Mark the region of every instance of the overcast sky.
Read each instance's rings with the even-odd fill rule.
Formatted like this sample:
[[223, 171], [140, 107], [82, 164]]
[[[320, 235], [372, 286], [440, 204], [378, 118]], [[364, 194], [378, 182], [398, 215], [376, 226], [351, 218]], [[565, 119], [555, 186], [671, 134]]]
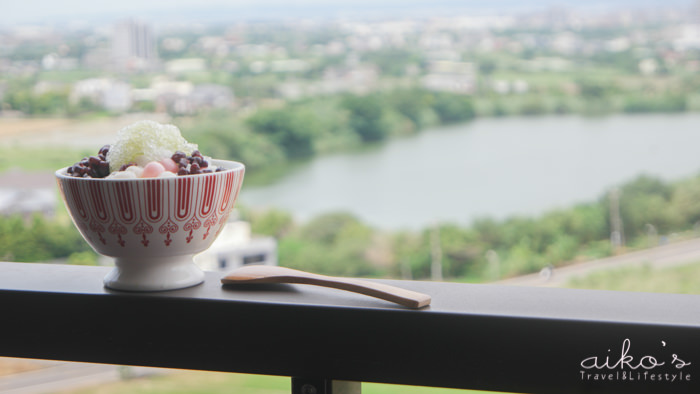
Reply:
[[[121, 15], [126, 14], [136, 14], [160, 9], [167, 10], [175, 10], [179, 8], [193, 7], [197, 5], [214, 6], [225, 2], [214, 0], [115, 0], [111, 1], [91, 0], [0, 0], [1, 9], [0, 14], [0, 22], [6, 23], [15, 22], [53, 22], [58, 20], [75, 19], [111, 14]], [[233, 5], [242, 1], [230, 1], [226, 2]]]
[[0, 0], [0, 24], [43, 23], [49, 22], [86, 20], [93, 21], [108, 17], [115, 18], [144, 15], [150, 17], [161, 15], [168, 18], [180, 17], [184, 18], [201, 16], [208, 17], [215, 16], [217, 10], [233, 11], [246, 9], [257, 9], [256, 14], [274, 14], [276, 10], [280, 15], [284, 15], [286, 11], [279, 12], [283, 8], [293, 13], [295, 9], [300, 13], [317, 11], [322, 12], [335, 8], [383, 7], [387, 8], [428, 7], [476, 7], [480, 8], [489, 7], [505, 11], [529, 6], [534, 8], [555, 4], [566, 4], [577, 6], [596, 4], [609, 6], [620, 5], [638, 5], [689, 4], [694, 0], [590, 0], [586, 1], [564, 0], [526, 0], [522, 1], [512, 0], [115, 0], [111, 1], [93, 0]]

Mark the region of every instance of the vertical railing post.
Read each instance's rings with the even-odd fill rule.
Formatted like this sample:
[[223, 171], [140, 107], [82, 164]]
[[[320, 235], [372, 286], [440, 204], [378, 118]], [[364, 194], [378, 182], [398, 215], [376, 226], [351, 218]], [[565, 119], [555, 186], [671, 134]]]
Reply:
[[292, 377], [292, 394], [361, 394], [361, 382], [335, 380], [320, 378], [310, 378]]

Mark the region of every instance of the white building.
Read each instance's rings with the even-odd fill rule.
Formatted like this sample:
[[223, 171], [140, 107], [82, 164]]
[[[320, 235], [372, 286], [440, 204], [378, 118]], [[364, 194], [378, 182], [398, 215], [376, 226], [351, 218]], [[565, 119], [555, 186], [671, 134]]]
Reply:
[[423, 77], [422, 82], [423, 86], [429, 90], [466, 94], [474, 93], [476, 82], [475, 64], [467, 62], [437, 61], [431, 63], [429, 73]]
[[70, 95], [70, 102], [76, 103], [83, 99], [87, 99], [109, 111], [116, 112], [124, 112], [131, 108], [132, 104], [132, 89], [130, 84], [121, 81], [117, 81], [107, 78], [92, 78], [81, 80], [75, 83]]
[[176, 74], [191, 73], [202, 72], [207, 70], [207, 66], [206, 59], [202, 58], [182, 58], [180, 59], [176, 59], [169, 61], [165, 64], [165, 69], [168, 74]]
[[700, 23], [695, 24], [688, 24], [677, 27], [676, 36], [673, 40], [673, 46], [675, 50], [680, 51], [686, 51], [700, 48]]
[[252, 236], [249, 222], [234, 220], [228, 222], [210, 248], [195, 257], [195, 262], [204, 270], [217, 271], [224, 271], [231, 270], [244, 265], [250, 264], [277, 265], [277, 241], [272, 237]]

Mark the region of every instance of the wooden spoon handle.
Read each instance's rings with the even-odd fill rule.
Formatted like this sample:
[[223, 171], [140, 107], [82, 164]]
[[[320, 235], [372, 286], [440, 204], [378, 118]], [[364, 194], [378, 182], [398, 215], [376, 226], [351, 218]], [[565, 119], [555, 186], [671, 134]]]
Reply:
[[246, 283], [293, 283], [314, 285], [339, 289], [358, 293], [382, 299], [412, 308], [421, 308], [430, 304], [432, 298], [428, 295], [380, 283], [360, 279], [325, 276], [277, 266], [245, 266], [231, 272], [221, 279], [223, 284]]

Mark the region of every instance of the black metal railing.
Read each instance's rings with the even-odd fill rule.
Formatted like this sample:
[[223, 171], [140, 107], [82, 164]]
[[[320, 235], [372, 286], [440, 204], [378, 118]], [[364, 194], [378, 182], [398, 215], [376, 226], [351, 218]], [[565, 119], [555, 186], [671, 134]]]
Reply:
[[114, 292], [102, 287], [102, 278], [110, 268], [0, 262], [0, 356], [291, 376], [293, 393], [360, 392], [360, 382], [371, 382], [529, 393], [700, 393], [700, 296], [412, 281], [384, 281], [433, 296], [432, 306], [417, 311], [361, 295], [306, 285], [270, 285], [250, 287], [222, 287], [219, 273], [208, 272], [205, 283], [188, 289], [156, 293]]

